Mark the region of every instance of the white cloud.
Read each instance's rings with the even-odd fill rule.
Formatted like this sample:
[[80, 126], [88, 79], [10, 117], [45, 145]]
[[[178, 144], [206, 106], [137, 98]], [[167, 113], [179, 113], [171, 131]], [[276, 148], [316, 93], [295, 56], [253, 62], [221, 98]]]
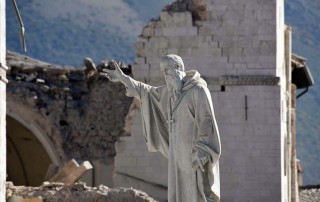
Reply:
[[71, 19], [75, 23], [83, 27], [87, 27], [88, 23], [96, 23], [103, 24], [104, 28], [111, 29], [115, 27], [119, 30], [120, 34], [132, 35], [136, 36], [141, 33], [142, 28], [144, 24], [138, 19], [138, 14], [125, 3], [121, 0], [55, 0], [34, 0], [33, 3], [36, 11], [40, 12], [43, 16], [49, 20], [54, 19], [59, 17]]

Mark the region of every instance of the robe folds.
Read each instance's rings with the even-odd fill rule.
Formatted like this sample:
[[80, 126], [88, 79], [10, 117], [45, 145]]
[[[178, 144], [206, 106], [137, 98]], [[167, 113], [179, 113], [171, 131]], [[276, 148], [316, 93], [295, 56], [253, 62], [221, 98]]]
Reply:
[[[221, 150], [219, 133], [213, 109], [211, 96], [206, 83], [195, 70], [186, 71], [186, 75], [183, 81], [183, 85], [180, 98], [174, 102], [170, 101], [168, 90], [166, 86], [155, 87], [136, 81], [129, 77], [127, 77], [131, 86], [127, 86], [127, 95], [137, 97], [140, 101], [141, 107], [143, 131], [149, 152], [160, 152], [169, 160], [168, 177], [168, 202], [200, 202], [211, 201], [218, 202], [220, 197], [219, 159], [221, 154]], [[195, 159], [195, 155], [197, 151], [208, 156], [209, 161], [204, 165], [205, 173], [199, 169], [192, 169], [192, 163]]]

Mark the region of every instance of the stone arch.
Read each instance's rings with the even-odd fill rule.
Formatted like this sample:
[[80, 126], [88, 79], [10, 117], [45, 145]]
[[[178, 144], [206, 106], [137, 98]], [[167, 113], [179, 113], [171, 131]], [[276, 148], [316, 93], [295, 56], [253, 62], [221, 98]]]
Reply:
[[43, 146], [45, 150], [50, 158], [53, 164], [54, 164], [61, 167], [62, 163], [52, 142], [46, 134], [45, 136], [45, 133], [41, 127], [34, 123], [32, 123], [25, 121], [23, 117], [10, 110], [7, 111], [7, 116], [9, 116], [17, 121], [33, 133], [35, 136]]
[[46, 173], [51, 163], [52, 164], [60, 167], [64, 163], [56, 143], [53, 143], [54, 139], [48, 136], [50, 131], [43, 127], [49, 120], [43, 119], [40, 121], [42, 116], [34, 111], [27, 108], [23, 103], [17, 102], [13, 99], [12, 95], [8, 93], [7, 102], [7, 139], [7, 180], [10, 181], [17, 185], [38, 186], [44, 181]]

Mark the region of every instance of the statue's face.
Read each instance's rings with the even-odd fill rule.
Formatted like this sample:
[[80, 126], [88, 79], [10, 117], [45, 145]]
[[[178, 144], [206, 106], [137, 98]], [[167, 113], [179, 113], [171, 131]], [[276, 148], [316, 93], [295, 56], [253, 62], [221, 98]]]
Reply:
[[175, 100], [179, 98], [181, 89], [182, 87], [183, 72], [178, 70], [173, 67], [170, 66], [167, 61], [162, 61], [160, 64], [161, 71], [163, 72], [166, 84], [169, 91], [169, 94], [174, 97]]

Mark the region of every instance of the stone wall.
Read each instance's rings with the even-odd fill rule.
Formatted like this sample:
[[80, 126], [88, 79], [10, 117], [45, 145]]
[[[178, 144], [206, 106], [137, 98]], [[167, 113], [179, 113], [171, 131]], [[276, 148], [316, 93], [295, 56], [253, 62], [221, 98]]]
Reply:
[[[207, 77], [217, 77], [227, 75], [265, 75], [276, 76], [277, 54], [277, 23], [276, 15], [277, 5], [276, 1], [260, 0], [241, 1], [221, 0], [203, 1], [197, 0], [198, 4], [202, 11], [196, 15], [196, 11], [190, 10], [188, 4], [177, 2], [165, 8], [160, 14], [160, 18], [152, 21], [145, 27], [139, 40], [135, 45], [137, 49], [137, 56], [133, 69], [133, 73], [136, 78], [152, 82], [160, 75], [159, 62], [160, 57], [170, 53], [179, 55], [183, 57], [187, 69], [195, 68]], [[196, 18], [192, 16], [201, 16]]]
[[[287, 143], [284, 138], [288, 132], [288, 107], [286, 101], [291, 96], [285, 96], [287, 91], [288, 73], [285, 69], [283, 1], [257, 0], [198, 0], [192, 2], [176, 2], [164, 8], [158, 19], [153, 20], [143, 29], [142, 34], [135, 46], [137, 50], [137, 55], [132, 71], [135, 79], [154, 85], [164, 84], [159, 67], [160, 58], [167, 54], [179, 54], [183, 59], [187, 70], [197, 69], [207, 82], [211, 92], [217, 120], [221, 135], [222, 153], [220, 164], [221, 184], [221, 200], [226, 202], [237, 201], [289, 201], [288, 175], [284, 171], [289, 169], [289, 163], [285, 164], [288, 151]], [[164, 185], [167, 169], [158, 169], [166, 167], [166, 162], [159, 154], [146, 153], [146, 149], [143, 145], [139, 109], [133, 120], [132, 137], [125, 137], [117, 144], [118, 152], [115, 161], [116, 171], [141, 182], [153, 185], [157, 183]], [[126, 163], [127, 155], [135, 160]], [[155, 188], [150, 194], [159, 192], [160, 188]], [[125, 182], [118, 181], [118, 185], [125, 186]], [[148, 170], [152, 170], [155, 175], [149, 175]], [[139, 162], [148, 167], [143, 169]]]
[[[120, 84], [114, 83], [98, 76], [96, 71], [89, 79], [87, 70], [82, 67], [64, 67], [52, 65], [8, 51], [7, 58], [9, 68], [8, 75], [9, 82], [7, 90], [8, 115], [23, 123], [26, 127], [37, 129], [49, 142], [57, 156], [59, 162], [62, 164], [73, 158], [79, 161], [88, 160], [93, 163], [99, 172], [95, 173], [96, 178], [95, 183], [107, 181], [100, 178], [108, 174], [108, 186], [112, 186], [112, 178], [113, 158], [115, 155], [115, 142], [122, 136], [129, 135], [124, 132], [125, 118], [130, 106], [132, 99], [125, 96], [125, 88]], [[124, 71], [130, 73], [130, 67], [123, 66]]]

